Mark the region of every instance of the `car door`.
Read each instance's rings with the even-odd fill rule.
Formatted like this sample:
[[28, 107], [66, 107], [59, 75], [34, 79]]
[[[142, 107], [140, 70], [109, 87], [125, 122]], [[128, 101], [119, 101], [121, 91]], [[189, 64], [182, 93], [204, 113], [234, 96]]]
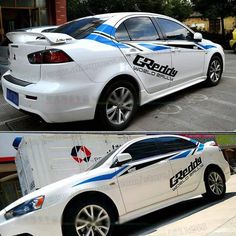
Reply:
[[125, 153], [129, 153], [132, 157], [132, 161], [128, 163], [129, 168], [121, 175], [118, 177], [118, 181], [120, 189], [126, 208], [128, 212], [136, 210], [168, 199], [173, 197], [177, 195], [176, 191], [172, 191], [169, 186], [169, 180], [173, 173], [171, 169], [170, 163], [167, 155], [160, 154], [155, 144], [155, 139], [144, 139], [146, 140], [139, 141], [131, 145], [122, 152]]
[[172, 137], [165, 141], [166, 148], [171, 152], [175, 152], [176, 154], [170, 158], [170, 163], [174, 174], [170, 179], [170, 188], [175, 191], [180, 195], [193, 191], [197, 188], [200, 182], [202, 177], [201, 170], [203, 166], [201, 152], [198, 151], [198, 147], [196, 142], [192, 142], [192, 141], [176, 137]]
[[[174, 72], [171, 67], [171, 53], [170, 48], [166, 46], [166, 42], [162, 38], [162, 36], [158, 33], [157, 28], [152, 18], [145, 16], [137, 16], [126, 19], [118, 25], [115, 35], [117, 41], [122, 42], [118, 46], [132, 68], [137, 75], [139, 77], [148, 93], [153, 93], [168, 88]], [[127, 47], [121, 47], [124, 43]]]
[[169, 19], [160, 18], [156, 18], [161, 29], [171, 49], [172, 66], [176, 72], [176, 76], [172, 79], [171, 87], [178, 85], [181, 85], [185, 83], [189, 83], [204, 76], [204, 72], [205, 56], [206, 51], [200, 46], [195, 42], [193, 40], [193, 33], [179, 23]]

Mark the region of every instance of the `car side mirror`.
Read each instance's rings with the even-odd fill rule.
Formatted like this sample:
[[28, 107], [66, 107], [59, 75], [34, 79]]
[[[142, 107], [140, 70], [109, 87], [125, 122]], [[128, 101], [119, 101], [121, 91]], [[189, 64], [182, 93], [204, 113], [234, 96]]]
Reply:
[[131, 160], [132, 160], [132, 156], [128, 153], [120, 153], [122, 154], [118, 154], [117, 157], [117, 164], [120, 165], [121, 165]]
[[194, 33], [194, 38], [193, 36], [194, 41], [199, 42], [201, 42], [203, 38], [202, 34], [200, 33]]

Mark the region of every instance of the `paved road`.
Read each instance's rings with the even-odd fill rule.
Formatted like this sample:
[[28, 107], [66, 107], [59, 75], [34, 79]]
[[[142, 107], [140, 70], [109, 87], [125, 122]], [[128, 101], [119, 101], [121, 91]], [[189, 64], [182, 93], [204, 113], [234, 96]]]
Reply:
[[[161, 99], [155, 101], [140, 108], [133, 122], [127, 130], [130, 131], [187, 131], [231, 131], [236, 130], [236, 58], [236, 54], [230, 51], [226, 51], [226, 69], [221, 82], [218, 86], [209, 88], [202, 85], [197, 85]], [[62, 124], [47, 124], [38, 118], [27, 115], [9, 106], [3, 99], [1, 89], [0, 91], [0, 131], [85, 131], [96, 131], [102, 129], [96, 121], [77, 122]]]
[[211, 203], [207, 203], [201, 196], [188, 200], [167, 208], [158, 211], [128, 223], [121, 225], [115, 229], [114, 235], [137, 236], [135, 235], [162, 236], [217, 236], [235, 236], [236, 234], [236, 175], [233, 175], [227, 184], [227, 192], [225, 197], [223, 200]]

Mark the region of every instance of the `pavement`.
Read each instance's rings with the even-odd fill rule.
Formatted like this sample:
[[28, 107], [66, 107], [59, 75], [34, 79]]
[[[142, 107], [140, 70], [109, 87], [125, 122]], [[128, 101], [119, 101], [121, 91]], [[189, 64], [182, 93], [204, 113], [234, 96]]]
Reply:
[[227, 185], [227, 192], [225, 198], [222, 200], [215, 202], [208, 203], [201, 196], [179, 203], [167, 208], [160, 210], [138, 219], [120, 226], [115, 230], [114, 235], [124, 235], [133, 236], [137, 235], [154, 236], [182, 236], [186, 235], [191, 236], [235, 236], [236, 234], [236, 175], [232, 175]]
[[[154, 101], [141, 107], [138, 111], [134, 119], [126, 131], [213, 131], [232, 131], [236, 130], [236, 68], [235, 64], [236, 60], [236, 55], [231, 51], [226, 51], [226, 68], [221, 81], [216, 87], [207, 87], [202, 84], [194, 86], [160, 99]], [[0, 131], [102, 131], [103, 129], [97, 121], [89, 121], [55, 124], [47, 124], [38, 117], [32, 116], [19, 111], [9, 105], [4, 101], [0, 87]]]

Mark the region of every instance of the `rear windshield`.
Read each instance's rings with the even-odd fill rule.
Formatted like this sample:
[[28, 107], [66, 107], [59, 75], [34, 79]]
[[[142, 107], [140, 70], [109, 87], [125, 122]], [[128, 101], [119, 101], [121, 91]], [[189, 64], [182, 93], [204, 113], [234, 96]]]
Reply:
[[93, 17], [88, 17], [90, 18], [85, 18], [69, 22], [59, 27], [52, 32], [61, 33], [63, 33], [69, 35], [74, 38], [77, 39], [81, 39], [86, 37], [90, 34], [95, 31], [96, 27], [97, 28], [106, 21], [107, 21], [107, 17], [106, 19], [97, 18]]

